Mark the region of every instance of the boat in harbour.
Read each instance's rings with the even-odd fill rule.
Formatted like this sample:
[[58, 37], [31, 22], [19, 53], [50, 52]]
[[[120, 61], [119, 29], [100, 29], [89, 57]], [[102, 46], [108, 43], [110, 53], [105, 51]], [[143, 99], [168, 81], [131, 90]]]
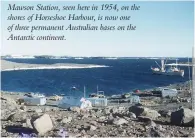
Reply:
[[155, 74], [163, 75], [172, 76], [182, 76], [183, 78], [184, 74], [184, 70], [180, 70], [177, 66], [177, 59], [176, 62], [175, 66], [170, 66], [170, 67], [166, 69], [166, 63], [164, 63], [164, 59], [162, 59], [161, 62], [161, 66], [155, 61], [159, 68], [155, 68], [151, 67], [151, 69], [154, 75]]

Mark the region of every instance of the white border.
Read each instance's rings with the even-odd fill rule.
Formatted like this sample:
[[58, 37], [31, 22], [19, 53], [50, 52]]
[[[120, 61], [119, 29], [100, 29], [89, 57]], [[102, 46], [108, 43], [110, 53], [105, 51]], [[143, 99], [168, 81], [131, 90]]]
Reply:
[[107, 2], [123, 2], [127, 1], [136, 2], [150, 2], [148, 1], [155, 2], [174, 2], [183, 1], [184, 2], [191, 1], [191, 2], [195, 1], [195, 0], [121, 0], [123, 1], [117, 0], [0, 0], [0, 1], [4, 2], [5, 1], [20, 1], [18, 2], [24, 1], [31, 2], [36, 1], [41, 2], [46, 1], [44, 2], [51, 1], [55, 1], [56, 2], [63, 1], [61, 2], [65, 1], [70, 2], [74, 1], [77, 2], [82, 1], [93, 2], [91, 1], [96, 2], [102, 1]]
[[[0, 18], [1, 18], [1, 21], [0, 21], [0, 56], [2, 55], [2, 51], [1, 49], [3, 44], [2, 43], [4, 43], [2, 42], [3, 35], [2, 32], [4, 32], [2, 31], [2, 25], [1, 26], [2, 18], [1, 15], [2, 15], [2, 10], [0, 10]], [[1, 89], [1, 73], [0, 73], [0, 90], [3, 90]], [[0, 70], [1, 70], [1, 59], [0, 59]], [[2, 132], [2, 127], [0, 127], [0, 130]], [[1, 0], [0, 0], [0, 7], [1, 7]], [[1, 106], [1, 100], [0, 100], [0, 106]], [[0, 117], [1, 117], [1, 111], [0, 111]], [[1, 97], [1, 92], [0, 92], [0, 97]], [[1, 120], [0, 120], [0, 125], [1, 125]], [[1, 137], [1, 133], [0, 133], [0, 137]], [[2, 58], [0, 57], [0, 58]]]
[[[194, 45], [192, 49], [192, 61], [193, 65], [192, 72], [192, 110], [194, 110], [194, 105], [195, 107], [194, 103], [195, 89], [195, 39], [194, 41]], [[194, 2], [194, 9], [195, 7], [195, 0], [122, 0], [124, 1], [141, 2], [147, 2], [151, 1], [156, 2], [171, 2], [182, 1], [187, 2], [185, 1], [190, 1]], [[76, 1], [74, 2], [81, 1], [91, 1], [89, 2], [93, 1], [96, 2], [100, 1], [104, 1], [106, 0], [58, 0], [55, 2], [60, 1]], [[29, 0], [0, 0], [0, 5], [1, 7], [1, 2], [12, 1], [31, 1]], [[0, 29], [1, 30], [0, 34], [1, 32], [0, 41], [1, 41], [0, 45], [0, 56], [2, 55], [1, 51], [2, 41], [3, 40], [1, 40], [3, 35], [2, 34], [2, 29]], [[116, 2], [120, 0], [107, 0], [106, 1], [106, 2], [113, 1], [111, 2]], [[40, 1], [56, 1], [54, 0], [42, 0]], [[195, 36], [195, 25], [194, 27], [194, 38]], [[1, 60], [0, 62], [0, 70], [1, 68]], [[40, 0], [34, 0], [35, 1], [39, 2]], [[0, 26], [2, 27], [1, 25], [2, 19], [1, 19]], [[194, 16], [195, 14], [195, 8], [194, 10]], [[195, 16], [194, 18], [194, 24], [195, 22]], [[0, 84], [0, 90], [1, 88], [1, 82]], [[0, 80], [1, 78], [1, 73], [0, 75]], [[0, 117], [1, 115], [1, 110], [0, 112]], [[1, 121], [0, 120], [0, 125], [1, 125]], [[1, 134], [0, 132], [0, 136], [1, 138]], [[0, 131], [1, 129], [1, 128], [0, 126]], [[0, 105], [1, 107], [1, 102]], [[0, 12], [1, 13], [1, 9]], [[0, 15], [1, 18], [1, 14]], [[1, 96], [1, 92], [0, 94]]]
[[[192, 49], [192, 65], [193, 63], [192, 70], [192, 109], [194, 112], [194, 108], [195, 104], [194, 106], [195, 92], [195, 24], [194, 26], [194, 38], [193, 42], [194, 40], [194, 45]], [[194, 16], [195, 14], [195, 0], [194, 2]], [[195, 23], [195, 16], [194, 18], [194, 25]], [[194, 130], [194, 136], [195, 134], [195, 128]], [[194, 114], [195, 116], [195, 111]], [[195, 120], [194, 121], [195, 123]]]

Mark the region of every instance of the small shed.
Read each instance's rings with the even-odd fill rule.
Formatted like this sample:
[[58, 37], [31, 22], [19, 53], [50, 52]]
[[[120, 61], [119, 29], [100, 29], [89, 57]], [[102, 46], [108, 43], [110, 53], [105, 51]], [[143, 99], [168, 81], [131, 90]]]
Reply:
[[95, 107], [100, 106], [100, 107], [103, 106], [107, 106], [108, 100], [107, 102], [107, 98], [87, 98], [87, 100], [88, 100], [93, 104], [91, 105]]
[[162, 88], [161, 89], [162, 97], [166, 97], [167, 96], [172, 97], [177, 96], [178, 93], [176, 89]]
[[71, 107], [78, 106], [76, 107], [80, 107], [81, 104], [80, 100], [82, 97], [67, 96], [64, 96], [63, 99], [58, 102], [58, 107], [62, 108], [67, 109]]
[[23, 99], [26, 104], [29, 105], [45, 105], [46, 103], [46, 97], [24, 97]]
[[130, 103], [140, 103], [140, 97], [135, 95], [134, 95], [130, 97]]

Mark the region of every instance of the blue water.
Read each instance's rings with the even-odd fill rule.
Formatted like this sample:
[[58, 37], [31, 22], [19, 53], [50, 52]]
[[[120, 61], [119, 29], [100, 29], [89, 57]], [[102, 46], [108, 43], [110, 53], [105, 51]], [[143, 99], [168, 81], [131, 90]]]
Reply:
[[[74, 86], [77, 87], [78, 91], [83, 91], [83, 88], [85, 85], [87, 94], [95, 92], [98, 84], [98, 89], [104, 91], [106, 95], [119, 94], [131, 91], [137, 89], [147, 89], [156, 87], [165, 86], [170, 84], [184, 82], [189, 80], [188, 67], [180, 67], [186, 71], [184, 77], [177, 76], [173, 76], [153, 75], [150, 69], [151, 66], [155, 67], [156, 65], [155, 61], [160, 62], [160, 60], [144, 59], [121, 59], [113, 60], [97, 58], [87, 58], [78, 60], [79, 59], [8, 59], [11, 61], [22, 63], [30, 63], [43, 64], [66, 63], [94, 64], [111, 66], [107, 68], [74, 69], [63, 69], [35, 70], [31, 70], [21, 71], [23, 70], [2, 72], [1, 89], [5, 91], [31, 92], [36, 92], [43, 93], [47, 95], [58, 94], [65, 94], [70, 91], [70, 88]], [[179, 62], [187, 62], [187, 59], [183, 58], [184, 59], [179, 59]], [[175, 62], [174, 60], [167, 63], [171, 63]]]

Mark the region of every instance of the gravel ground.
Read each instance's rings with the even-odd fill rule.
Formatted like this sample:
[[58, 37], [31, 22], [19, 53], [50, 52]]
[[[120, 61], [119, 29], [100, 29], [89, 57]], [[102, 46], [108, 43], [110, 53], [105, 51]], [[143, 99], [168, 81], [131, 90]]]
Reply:
[[[194, 127], [190, 127], [178, 126], [171, 124], [170, 120], [171, 120], [170, 116], [165, 117], [161, 115], [150, 121], [143, 121], [148, 119], [146, 114], [146, 119], [142, 119], [138, 116], [133, 113], [129, 112], [132, 105], [126, 103], [116, 104], [113, 103], [106, 107], [97, 108], [93, 108], [90, 112], [81, 112], [80, 109], [75, 109], [70, 111], [60, 108], [56, 107], [56, 102], [52, 100], [48, 100], [52, 97], [47, 97], [47, 104], [43, 106], [32, 106], [20, 104], [16, 103], [17, 99], [23, 97], [25, 93], [5, 92], [1, 92], [1, 100], [2, 106], [1, 110], [2, 114], [2, 127], [1, 136], [6, 137], [18, 137], [22, 133], [26, 133], [23, 131], [29, 131], [38, 137], [42, 136], [49, 137], [59, 137], [59, 133], [64, 127], [69, 136], [78, 137], [119, 137], [194, 137]], [[159, 114], [160, 110], [174, 112], [181, 106], [185, 108], [190, 108], [191, 104], [190, 102], [186, 102], [172, 103], [170, 98], [150, 97], [141, 97], [141, 103], [143, 108], [148, 108], [149, 112], [153, 112], [150, 117], [154, 117]], [[46, 132], [42, 135], [39, 133], [36, 127], [29, 125], [28, 120], [33, 120], [34, 116], [42, 116], [46, 114], [49, 115], [52, 121], [52, 129]], [[48, 121], [44, 122], [44, 125], [50, 122]], [[15, 114], [12, 116], [13, 112]]]

